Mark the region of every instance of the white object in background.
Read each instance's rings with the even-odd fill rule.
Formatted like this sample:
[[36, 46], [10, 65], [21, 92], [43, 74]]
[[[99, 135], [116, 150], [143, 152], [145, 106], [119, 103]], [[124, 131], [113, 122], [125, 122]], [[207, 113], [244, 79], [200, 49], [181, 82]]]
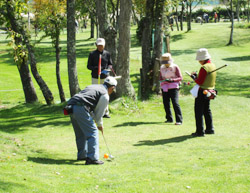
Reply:
[[200, 86], [197, 84], [190, 90], [190, 93], [194, 96], [192, 97], [197, 98], [199, 89]]

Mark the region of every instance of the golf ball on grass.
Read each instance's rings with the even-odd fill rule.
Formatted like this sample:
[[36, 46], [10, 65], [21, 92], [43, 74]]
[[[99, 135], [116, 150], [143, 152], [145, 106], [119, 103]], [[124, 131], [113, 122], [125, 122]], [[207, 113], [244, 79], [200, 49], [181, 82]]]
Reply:
[[105, 153], [104, 156], [105, 159], [108, 159], [109, 157], [109, 155]]

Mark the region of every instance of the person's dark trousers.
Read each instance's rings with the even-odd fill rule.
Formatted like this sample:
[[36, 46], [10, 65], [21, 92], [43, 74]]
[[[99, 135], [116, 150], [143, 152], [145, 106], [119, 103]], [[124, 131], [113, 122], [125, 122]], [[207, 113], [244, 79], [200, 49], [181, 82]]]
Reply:
[[210, 101], [211, 100], [207, 99], [206, 95], [203, 94], [203, 90], [199, 90], [198, 92], [198, 96], [195, 100], [195, 110], [196, 128], [196, 133], [199, 134], [204, 134], [204, 130], [203, 117], [204, 115], [206, 127], [206, 132], [210, 133], [214, 132], [212, 117], [212, 113], [210, 109]]
[[173, 120], [172, 113], [170, 107], [170, 98], [175, 112], [175, 116], [176, 122], [178, 122], [182, 123], [182, 114], [181, 109], [179, 103], [179, 89], [169, 89], [168, 92], [165, 92], [162, 90], [163, 101], [164, 107], [166, 113], [166, 117], [167, 121], [168, 121], [172, 122]]

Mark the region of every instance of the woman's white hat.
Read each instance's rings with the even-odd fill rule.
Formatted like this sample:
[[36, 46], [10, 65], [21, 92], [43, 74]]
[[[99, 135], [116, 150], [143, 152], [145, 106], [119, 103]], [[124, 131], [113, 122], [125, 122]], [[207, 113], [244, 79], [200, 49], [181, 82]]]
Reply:
[[207, 49], [205, 48], [200, 48], [197, 52], [196, 56], [196, 60], [201, 61], [203, 61], [211, 58], [210, 54], [209, 54]]
[[173, 63], [174, 60], [173, 59], [170, 53], [164, 53], [161, 57], [161, 61], [163, 61], [163, 58], [168, 58], [169, 62], [172, 63]]
[[171, 59], [171, 54], [169, 53], [165, 53], [160, 57], [164, 58], [162, 57], [166, 57], [170, 59]]

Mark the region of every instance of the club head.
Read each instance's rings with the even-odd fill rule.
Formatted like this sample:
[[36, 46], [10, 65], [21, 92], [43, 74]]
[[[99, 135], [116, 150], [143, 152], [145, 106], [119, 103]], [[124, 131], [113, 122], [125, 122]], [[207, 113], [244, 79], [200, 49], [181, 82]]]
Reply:
[[109, 158], [112, 159], [114, 159], [114, 155], [113, 157], [110, 153], [109, 156]]

